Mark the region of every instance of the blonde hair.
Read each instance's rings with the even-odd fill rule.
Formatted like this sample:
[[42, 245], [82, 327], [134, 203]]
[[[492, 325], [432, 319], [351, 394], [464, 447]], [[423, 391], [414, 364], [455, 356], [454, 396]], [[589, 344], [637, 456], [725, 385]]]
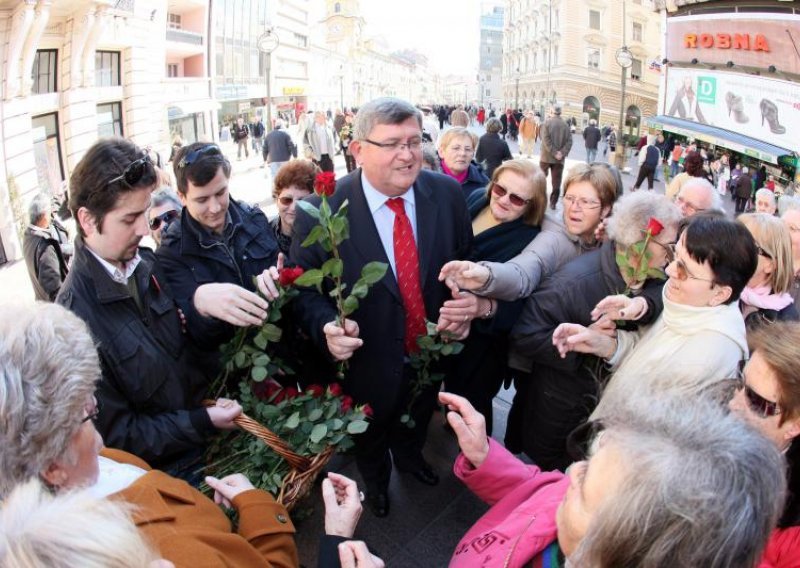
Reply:
[[779, 417], [779, 426], [787, 420], [800, 416], [800, 377], [796, 371], [800, 366], [800, 351], [798, 347], [800, 343], [800, 322], [784, 322], [776, 321], [757, 326], [747, 332], [748, 346], [751, 354], [758, 353], [777, 378], [779, 387], [778, 403], [782, 411]]
[[466, 128], [462, 127], [453, 127], [444, 132], [439, 139], [439, 150], [443, 152], [455, 138], [459, 138], [461, 137], [468, 138], [472, 143], [473, 147], [473, 151], [475, 151], [478, 141], [478, 137]]
[[774, 266], [774, 270], [770, 276], [770, 285], [773, 293], [780, 294], [787, 292], [791, 287], [793, 280], [793, 260], [790, 234], [785, 224], [777, 217], [763, 213], [749, 213], [740, 215], [738, 219], [750, 232], [757, 243], [772, 259]]
[[529, 202], [523, 214], [523, 219], [526, 224], [534, 226], [540, 225], [544, 217], [547, 200], [546, 191], [546, 178], [540, 168], [530, 161], [522, 159], [514, 159], [503, 162], [500, 166], [495, 169], [487, 191], [491, 193], [491, 185], [497, 182], [501, 174], [507, 171], [515, 173], [523, 178], [532, 185], [533, 191]]
[[570, 169], [565, 179], [562, 183], [564, 194], [573, 183], [585, 181], [591, 184], [595, 190], [601, 203], [602, 208], [611, 207], [614, 203], [617, 197], [617, 182], [610, 170], [605, 164], [592, 164], [578, 163]]
[[4, 502], [0, 511], [0, 565], [4, 568], [36, 568], [44, 566], [51, 568], [147, 568], [158, 556], [140, 534], [130, 517], [130, 508], [123, 503], [94, 497], [86, 490], [67, 492], [54, 496], [45, 489], [39, 481], [32, 480], [15, 488]]

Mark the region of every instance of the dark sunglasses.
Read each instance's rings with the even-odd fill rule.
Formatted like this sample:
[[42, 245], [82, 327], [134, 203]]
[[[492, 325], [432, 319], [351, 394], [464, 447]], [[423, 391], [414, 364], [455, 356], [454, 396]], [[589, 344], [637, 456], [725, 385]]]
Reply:
[[293, 196], [282, 196], [278, 198], [278, 200], [282, 205], [287, 206], [291, 205], [294, 201], [299, 201], [303, 199], [302, 197], [300, 198], [296, 198]]
[[529, 203], [531, 201], [528, 199], [524, 199], [519, 196], [515, 194], [510, 192], [502, 186], [495, 182], [491, 182], [492, 187], [491, 190], [493, 194], [500, 198], [506, 195], [508, 195], [510, 201], [514, 206], [521, 207]]
[[107, 182], [107, 186], [121, 181], [130, 187], [133, 187], [137, 184], [149, 173], [154, 176], [154, 172], [151, 159], [149, 155], [145, 154], [144, 156], [130, 163], [123, 171], [120, 175]]
[[736, 378], [738, 381], [737, 390], [744, 390], [745, 399], [748, 406], [752, 412], [761, 418], [764, 419], [780, 414], [782, 411], [778, 403], [765, 398], [758, 393], [747, 384], [745, 378], [743, 371], [746, 361], [739, 362], [739, 370]]
[[154, 231], [159, 229], [160, 225], [164, 224], [165, 228], [174, 220], [178, 217], [179, 213], [175, 210], [171, 210], [163, 213], [149, 220], [149, 228]]
[[184, 156], [180, 161], [178, 165], [179, 168], [184, 168], [208, 156], [222, 156], [222, 150], [215, 144], [210, 144], [196, 149]]

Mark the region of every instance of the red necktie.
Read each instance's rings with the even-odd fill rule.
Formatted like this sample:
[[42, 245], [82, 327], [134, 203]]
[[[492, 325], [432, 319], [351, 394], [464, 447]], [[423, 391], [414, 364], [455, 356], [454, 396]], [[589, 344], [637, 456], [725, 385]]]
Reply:
[[405, 347], [406, 353], [416, 353], [419, 349], [416, 340], [417, 336], [425, 333], [425, 308], [421, 290], [418, 254], [410, 221], [406, 214], [402, 197], [387, 200], [386, 204], [395, 214], [393, 230], [393, 239], [396, 275], [406, 314], [405, 327]]

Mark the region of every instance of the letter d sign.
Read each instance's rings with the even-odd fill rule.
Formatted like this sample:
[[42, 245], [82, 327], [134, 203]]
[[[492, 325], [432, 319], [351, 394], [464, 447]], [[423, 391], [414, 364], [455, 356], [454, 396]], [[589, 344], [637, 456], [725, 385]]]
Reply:
[[713, 104], [716, 104], [716, 78], [710, 77], [699, 76], [697, 88], [698, 88], [698, 102]]

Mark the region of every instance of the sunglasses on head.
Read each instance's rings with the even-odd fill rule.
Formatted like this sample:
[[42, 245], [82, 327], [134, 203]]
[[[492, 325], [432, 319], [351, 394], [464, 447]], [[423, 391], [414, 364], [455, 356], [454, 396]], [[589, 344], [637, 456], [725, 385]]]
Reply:
[[182, 158], [178, 164], [178, 168], [184, 168], [195, 163], [208, 156], [222, 155], [221, 149], [215, 144], [210, 144], [196, 149], [190, 152]]
[[778, 403], [765, 398], [758, 393], [747, 384], [743, 370], [746, 363], [746, 361], [739, 362], [739, 370], [736, 378], [738, 381], [737, 389], [744, 391], [745, 400], [750, 410], [759, 417], [765, 419], [780, 414], [782, 411]]
[[525, 199], [515, 194], [510, 192], [505, 188], [496, 182], [491, 182], [492, 187], [491, 190], [493, 194], [499, 198], [501, 198], [506, 195], [508, 195], [510, 203], [517, 207], [521, 207], [529, 203], [531, 201], [529, 199]]
[[158, 215], [153, 218], [149, 220], [149, 228], [154, 231], [159, 229], [163, 222], [165, 227], [178, 217], [179, 213], [175, 210], [170, 210]]
[[133, 187], [137, 184], [149, 173], [154, 174], [152, 163], [150, 156], [146, 154], [144, 156], [130, 163], [123, 171], [120, 175], [107, 182], [107, 186], [121, 181], [130, 187]]

